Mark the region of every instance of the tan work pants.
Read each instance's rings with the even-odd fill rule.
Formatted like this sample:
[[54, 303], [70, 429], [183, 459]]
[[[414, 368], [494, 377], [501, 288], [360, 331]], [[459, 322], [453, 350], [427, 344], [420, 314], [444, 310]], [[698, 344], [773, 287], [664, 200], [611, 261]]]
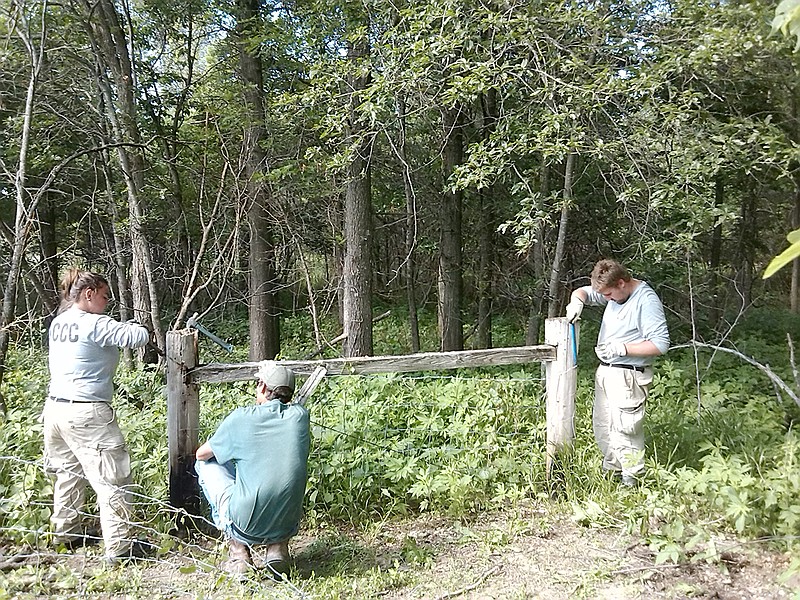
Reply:
[[593, 411], [593, 426], [596, 442], [604, 457], [603, 469], [620, 472], [624, 475], [637, 477], [644, 471], [644, 429], [645, 407], [649, 387], [653, 377], [652, 369], [648, 367], [644, 372], [621, 368], [600, 365], [597, 370], [595, 381], [595, 401]]
[[54, 490], [54, 505], [51, 521], [55, 535], [69, 537], [79, 532], [86, 481], [96, 492], [106, 556], [116, 556], [124, 554], [131, 542], [129, 538], [131, 516], [129, 487], [131, 483], [130, 458], [121, 432], [110, 404], [103, 402], [80, 403], [58, 402], [48, 399], [43, 413], [44, 427], [45, 464], [49, 473], [55, 477]]

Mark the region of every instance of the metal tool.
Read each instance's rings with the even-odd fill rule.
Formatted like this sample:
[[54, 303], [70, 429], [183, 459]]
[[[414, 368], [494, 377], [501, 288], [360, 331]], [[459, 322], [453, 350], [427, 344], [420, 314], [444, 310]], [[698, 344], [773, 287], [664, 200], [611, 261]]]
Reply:
[[318, 366], [314, 371], [307, 379], [304, 384], [294, 397], [294, 403], [297, 404], [304, 405], [309, 396], [311, 395], [327, 373], [327, 369], [322, 366]]
[[212, 341], [220, 346], [228, 352], [233, 352], [233, 346], [211, 332], [198, 322], [199, 315], [196, 311], [187, 321], [187, 328], [193, 328], [207, 337]]

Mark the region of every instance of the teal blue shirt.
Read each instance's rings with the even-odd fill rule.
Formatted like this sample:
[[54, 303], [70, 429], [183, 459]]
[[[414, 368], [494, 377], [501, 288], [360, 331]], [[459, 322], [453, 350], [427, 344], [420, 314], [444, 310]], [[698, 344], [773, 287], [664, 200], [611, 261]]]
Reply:
[[272, 400], [263, 404], [236, 409], [225, 418], [209, 441], [216, 460], [221, 464], [233, 460], [236, 470], [236, 482], [230, 499], [229, 515], [236, 527], [249, 536], [270, 543], [286, 540], [298, 531], [307, 477], [307, 463], [310, 441], [308, 412], [303, 406]]

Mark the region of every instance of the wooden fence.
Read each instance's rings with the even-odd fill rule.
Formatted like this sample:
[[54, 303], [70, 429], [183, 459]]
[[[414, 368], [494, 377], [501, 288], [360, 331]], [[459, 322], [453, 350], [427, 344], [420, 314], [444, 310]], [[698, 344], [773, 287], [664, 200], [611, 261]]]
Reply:
[[[548, 474], [557, 452], [572, 444], [574, 436], [577, 342], [577, 325], [571, 325], [563, 318], [551, 318], [545, 322], [545, 345], [450, 352], [420, 353], [409, 355], [347, 358], [316, 360], [286, 360], [279, 363], [302, 375], [309, 375], [319, 366], [326, 367], [328, 374], [362, 375], [395, 372], [410, 372], [545, 362], [546, 385], [547, 451]], [[199, 384], [253, 380], [259, 363], [215, 364], [200, 365], [199, 361], [197, 330], [170, 331], [167, 335], [167, 404], [170, 504], [194, 513], [200, 496], [194, 469], [194, 456], [199, 440]]]

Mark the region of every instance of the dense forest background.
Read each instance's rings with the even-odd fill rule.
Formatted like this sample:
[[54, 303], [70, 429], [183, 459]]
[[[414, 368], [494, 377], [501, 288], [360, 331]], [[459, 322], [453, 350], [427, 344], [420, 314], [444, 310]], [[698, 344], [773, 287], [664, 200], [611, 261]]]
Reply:
[[763, 267], [785, 246], [785, 233], [800, 226], [800, 79], [792, 42], [769, 30], [776, 5], [758, 1], [683, 0], [484, 2], [363, 2], [166, 0], [34, 2], [5, 0], [0, 5], [0, 271], [3, 289], [0, 370], [13, 341], [37, 339], [57, 304], [57, 281], [63, 268], [74, 263], [109, 275], [122, 319], [136, 318], [152, 327], [162, 348], [165, 330], [182, 327], [189, 315], [242, 322], [241, 335], [254, 361], [281, 353], [281, 322], [286, 315], [307, 312], [317, 347], [331, 338], [319, 323], [334, 316], [340, 323], [346, 357], [373, 353], [372, 318], [389, 305], [408, 317], [409, 351], [419, 350], [419, 312], [436, 312], [441, 350], [492, 346], [492, 319], [511, 312], [529, 344], [539, 342], [542, 318], [559, 314], [571, 287], [585, 282], [593, 263], [603, 255], [618, 258], [660, 291], [678, 339], [720, 340], [754, 304], [798, 309], [798, 265], [762, 282]]
[[[600, 579], [636, 578], [636, 597], [676, 597], [651, 592], [668, 565], [719, 565], [726, 576], [707, 596], [727, 595], [742, 564], [769, 565], [777, 550], [781, 584], [798, 588], [800, 508], [797, 372], [793, 343], [800, 338], [800, 261], [762, 280], [769, 261], [800, 237], [800, 55], [784, 35], [800, 33], [800, 0], [773, 2], [734, 0], [476, 0], [321, 2], [314, 0], [0, 0], [0, 412], [0, 598], [125, 593], [131, 597], [254, 597], [262, 588], [220, 589], [218, 540], [175, 536], [175, 511], [169, 506], [163, 372], [151, 366], [119, 369], [115, 402], [134, 463], [139, 531], [159, 546], [157, 559], [137, 570], [93, 571], [94, 550], [67, 556], [47, 544], [52, 484], [42, 464], [40, 414], [48, 380], [42, 334], [58, 305], [58, 276], [72, 264], [107, 274], [116, 299], [111, 314], [148, 324], [163, 351], [166, 331], [182, 328], [193, 314], [236, 346], [228, 361], [480, 348], [540, 343], [544, 318], [561, 314], [572, 287], [582, 285], [599, 257], [616, 257], [656, 288], [667, 310], [674, 347], [658, 363], [647, 409], [648, 477], [637, 489], [622, 489], [603, 475], [591, 431], [594, 354], [599, 312], [586, 310], [579, 362], [575, 445], [554, 477], [546, 469], [546, 426], [540, 364], [408, 375], [326, 377], [312, 401], [313, 440], [303, 528], [314, 541], [301, 548], [294, 581], [316, 597], [425, 597], [486, 580], [502, 563], [514, 577], [528, 572], [497, 552], [526, 536], [553, 543], [557, 558], [511, 548], [537, 565], [553, 565], [561, 597], [599, 597]], [[631, 535], [646, 549], [647, 576], [639, 566], [564, 564], [561, 533], [574, 527]], [[444, 583], [435, 579], [442, 543], [419, 534], [442, 526], [413, 523], [400, 533], [391, 518], [454, 518], [454, 545], [478, 539], [481, 562], [455, 562]], [[200, 437], [209, 436], [224, 415], [253, 396], [249, 385], [203, 386]], [[545, 596], [546, 580], [533, 576], [494, 597]], [[510, 514], [506, 525], [474, 532], [488, 514]], [[760, 597], [752, 581], [742, 581], [742, 597]], [[378, 548], [388, 534], [398, 539], [387, 554]], [[740, 561], [735, 555], [755, 548], [762, 553]], [[201, 358], [222, 356], [208, 344]], [[592, 548], [582, 533], [574, 548]]]

